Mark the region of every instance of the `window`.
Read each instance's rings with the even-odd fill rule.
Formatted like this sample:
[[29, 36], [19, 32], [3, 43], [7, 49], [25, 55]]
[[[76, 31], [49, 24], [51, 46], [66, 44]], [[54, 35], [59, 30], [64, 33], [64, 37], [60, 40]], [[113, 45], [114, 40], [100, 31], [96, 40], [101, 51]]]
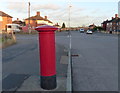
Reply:
[[10, 26], [8, 26], [8, 28], [13, 28]]

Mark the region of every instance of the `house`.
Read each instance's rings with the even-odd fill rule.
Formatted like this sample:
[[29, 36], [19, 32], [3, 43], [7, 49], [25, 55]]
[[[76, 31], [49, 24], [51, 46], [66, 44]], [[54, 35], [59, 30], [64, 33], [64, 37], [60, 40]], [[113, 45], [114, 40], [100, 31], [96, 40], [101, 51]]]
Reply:
[[115, 18], [112, 19], [112, 29], [115, 33], [116, 32], [118, 31], [117, 27], [117, 23], [118, 19], [119, 19], [117, 14], [115, 14]]
[[105, 21], [103, 21], [102, 26], [103, 30], [106, 31], [107, 23], [108, 23], [108, 19]]
[[93, 30], [96, 26], [94, 23], [91, 25], [89, 25], [89, 29]]
[[108, 20], [110, 21], [107, 21], [106, 26], [106, 31], [110, 32], [111, 30], [112, 32], [112, 20]]
[[53, 26], [53, 22], [52, 22], [49, 20], [48, 20], [47, 16], [43, 17], [45, 18], [41, 17], [40, 12], [36, 12], [36, 15], [29, 18], [25, 19], [25, 23], [27, 27], [28, 26], [30, 22], [30, 25], [32, 28], [43, 25], [49, 25]]
[[1, 32], [3, 30], [5, 30], [6, 26], [6, 24], [12, 24], [12, 19], [13, 17], [7, 14], [2, 11], [0, 11], [0, 28]]
[[[120, 30], [120, 18], [118, 17], [118, 13], [117, 15], [116, 13], [114, 18], [113, 16], [111, 20], [104, 21], [102, 24], [102, 28], [103, 27], [105, 31], [112, 32], [119, 32]], [[105, 27], [105, 25], [106, 25], [106, 26]]]
[[58, 28], [57, 32], [58, 31], [61, 31], [61, 26], [57, 23], [54, 25], [53, 26]]
[[52, 25], [58, 28], [62, 28], [61, 27], [57, 22], [55, 25]]
[[117, 21], [117, 31], [120, 32], [120, 17]]
[[25, 24], [26, 23], [18, 19], [20, 18], [17, 18], [17, 20], [15, 20], [11, 23], [15, 24], [19, 24], [20, 26], [24, 26]]

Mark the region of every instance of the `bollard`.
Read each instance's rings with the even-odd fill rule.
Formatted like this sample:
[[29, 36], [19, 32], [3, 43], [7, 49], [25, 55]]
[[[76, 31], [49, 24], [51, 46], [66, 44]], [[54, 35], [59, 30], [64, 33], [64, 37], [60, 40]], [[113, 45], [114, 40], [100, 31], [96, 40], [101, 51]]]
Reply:
[[39, 45], [40, 61], [40, 67], [41, 83], [41, 88], [49, 90], [51, 89], [55, 89], [57, 85], [56, 82], [56, 59], [55, 44], [55, 32], [53, 32], [59, 28], [57, 28], [52, 26], [46, 25], [42, 26], [39, 26], [34, 29], [37, 30], [39, 33]]

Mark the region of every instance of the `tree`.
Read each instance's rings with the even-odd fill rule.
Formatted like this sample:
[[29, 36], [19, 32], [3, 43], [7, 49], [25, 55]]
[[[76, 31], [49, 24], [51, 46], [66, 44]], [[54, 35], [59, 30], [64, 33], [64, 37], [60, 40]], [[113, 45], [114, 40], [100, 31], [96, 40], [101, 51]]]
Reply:
[[104, 29], [100, 26], [97, 26], [93, 28], [93, 31], [95, 31], [99, 30], [100, 31]]
[[65, 28], [65, 23], [63, 23], [62, 26], [62, 28]]

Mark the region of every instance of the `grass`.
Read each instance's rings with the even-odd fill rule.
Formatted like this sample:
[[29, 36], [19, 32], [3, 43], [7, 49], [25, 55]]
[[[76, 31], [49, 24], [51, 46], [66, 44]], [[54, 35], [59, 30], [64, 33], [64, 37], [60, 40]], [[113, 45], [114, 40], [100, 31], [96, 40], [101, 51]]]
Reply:
[[3, 41], [2, 37], [1, 39], [0, 37], [0, 43], [4, 42]]

